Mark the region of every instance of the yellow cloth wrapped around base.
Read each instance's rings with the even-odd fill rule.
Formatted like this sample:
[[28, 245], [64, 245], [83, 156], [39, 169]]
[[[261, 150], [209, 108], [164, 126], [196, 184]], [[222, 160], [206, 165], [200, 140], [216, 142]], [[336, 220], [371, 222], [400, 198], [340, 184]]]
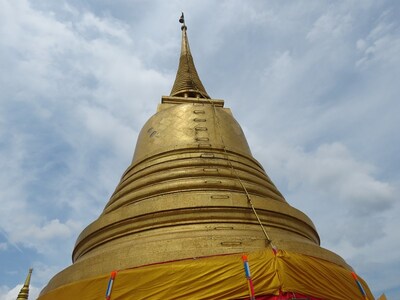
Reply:
[[[118, 271], [114, 281], [111, 296], [111, 300], [130, 299], [242, 299], [249, 298], [249, 292], [241, 254], [237, 254], [185, 260], [145, 266]], [[281, 292], [294, 292], [312, 296], [317, 298], [335, 300], [345, 300], [365, 299], [352, 276], [351, 271], [333, 263], [309, 256], [278, 250], [276, 254], [270, 249], [247, 254], [256, 295], [277, 295]], [[38, 300], [62, 300], [79, 299], [92, 300], [105, 299], [109, 280], [111, 274], [104, 275], [66, 285], [40, 296]], [[359, 278], [369, 300], [374, 299], [366, 283]]]

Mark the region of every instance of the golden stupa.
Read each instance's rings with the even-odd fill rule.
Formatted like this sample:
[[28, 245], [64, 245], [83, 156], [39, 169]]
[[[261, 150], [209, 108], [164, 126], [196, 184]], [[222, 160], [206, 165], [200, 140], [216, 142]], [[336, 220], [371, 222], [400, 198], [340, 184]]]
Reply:
[[131, 165], [126, 170], [102, 214], [79, 235], [72, 255], [73, 264], [53, 277], [41, 293], [39, 300], [56, 299], [277, 299], [296, 299], [374, 299], [366, 284], [341, 257], [319, 246], [320, 240], [312, 221], [302, 212], [289, 205], [251, 153], [242, 129], [222, 100], [210, 98], [197, 73], [188, 43], [187, 29], [182, 16], [182, 44], [178, 71], [170, 96], [163, 96], [156, 113], [149, 119], [140, 132]]

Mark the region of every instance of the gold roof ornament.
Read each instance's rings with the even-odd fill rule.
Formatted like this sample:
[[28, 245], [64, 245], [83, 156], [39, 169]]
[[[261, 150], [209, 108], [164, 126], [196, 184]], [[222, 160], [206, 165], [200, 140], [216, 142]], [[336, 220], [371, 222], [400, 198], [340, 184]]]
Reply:
[[16, 300], [25, 300], [29, 298], [29, 288], [30, 284], [31, 276], [33, 270], [34, 269], [30, 268], [24, 284], [20, 291]]
[[200, 79], [195, 67], [192, 55], [191, 53], [187, 36], [187, 27], [185, 23], [184, 15], [183, 12], [179, 21], [183, 25], [181, 26], [182, 32], [182, 36], [181, 51], [178, 69], [175, 81], [171, 91], [170, 96], [177, 97], [184, 97], [205, 98], [209, 99], [210, 97], [207, 93]]
[[[99, 218], [84, 229], [77, 240], [72, 254], [73, 264], [53, 277], [41, 293], [39, 299], [99, 299], [105, 295], [107, 299], [236, 299], [248, 297], [247, 280], [252, 287], [251, 299], [255, 295], [287, 294], [299, 298], [309, 295], [325, 299], [358, 299], [362, 293], [373, 299], [367, 285], [340, 256], [320, 246], [319, 236], [311, 220], [303, 213], [290, 205], [272, 182], [259, 162], [253, 157], [242, 129], [222, 100], [209, 98], [197, 74], [189, 48], [184, 18], [182, 13], [182, 48], [177, 75], [170, 96], [163, 96], [155, 114], [146, 123], [139, 134], [133, 158]], [[246, 263], [246, 275], [242, 264]], [[250, 269], [255, 272], [250, 278]]]

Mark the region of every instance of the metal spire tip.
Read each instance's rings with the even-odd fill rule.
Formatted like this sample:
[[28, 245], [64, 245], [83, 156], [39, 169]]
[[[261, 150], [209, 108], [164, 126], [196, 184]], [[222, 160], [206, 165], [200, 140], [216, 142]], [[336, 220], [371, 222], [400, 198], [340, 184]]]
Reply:
[[185, 25], [184, 13], [182, 12], [180, 19], [179, 17], [179, 22], [184, 25], [181, 26], [182, 31], [183, 30], [185, 29], [186, 30], [187, 28], [186, 23]]

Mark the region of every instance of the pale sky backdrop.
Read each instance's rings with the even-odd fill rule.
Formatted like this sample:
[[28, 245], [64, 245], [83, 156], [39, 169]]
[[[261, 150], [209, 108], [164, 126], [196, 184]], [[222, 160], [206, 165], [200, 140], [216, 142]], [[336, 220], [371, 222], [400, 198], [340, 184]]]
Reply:
[[0, 0], [0, 300], [14, 299], [30, 267], [34, 268], [31, 291], [31, 300], [54, 274], [70, 264], [73, 245], [80, 231], [99, 215], [132, 157], [138, 132], [149, 117], [154, 114], [162, 95], [169, 95], [178, 65], [181, 33], [178, 21], [181, 11], [185, 12], [191, 49], [200, 77], [212, 98], [222, 98], [244, 129], [254, 156], [259, 161], [290, 204], [306, 213], [316, 225], [323, 246], [338, 253], [367, 281], [375, 296], [385, 292], [389, 299], [400, 299], [400, 157], [400, 1], [350, 0], [265, 1], [221, 0], [169, 1], [101, 0]]

